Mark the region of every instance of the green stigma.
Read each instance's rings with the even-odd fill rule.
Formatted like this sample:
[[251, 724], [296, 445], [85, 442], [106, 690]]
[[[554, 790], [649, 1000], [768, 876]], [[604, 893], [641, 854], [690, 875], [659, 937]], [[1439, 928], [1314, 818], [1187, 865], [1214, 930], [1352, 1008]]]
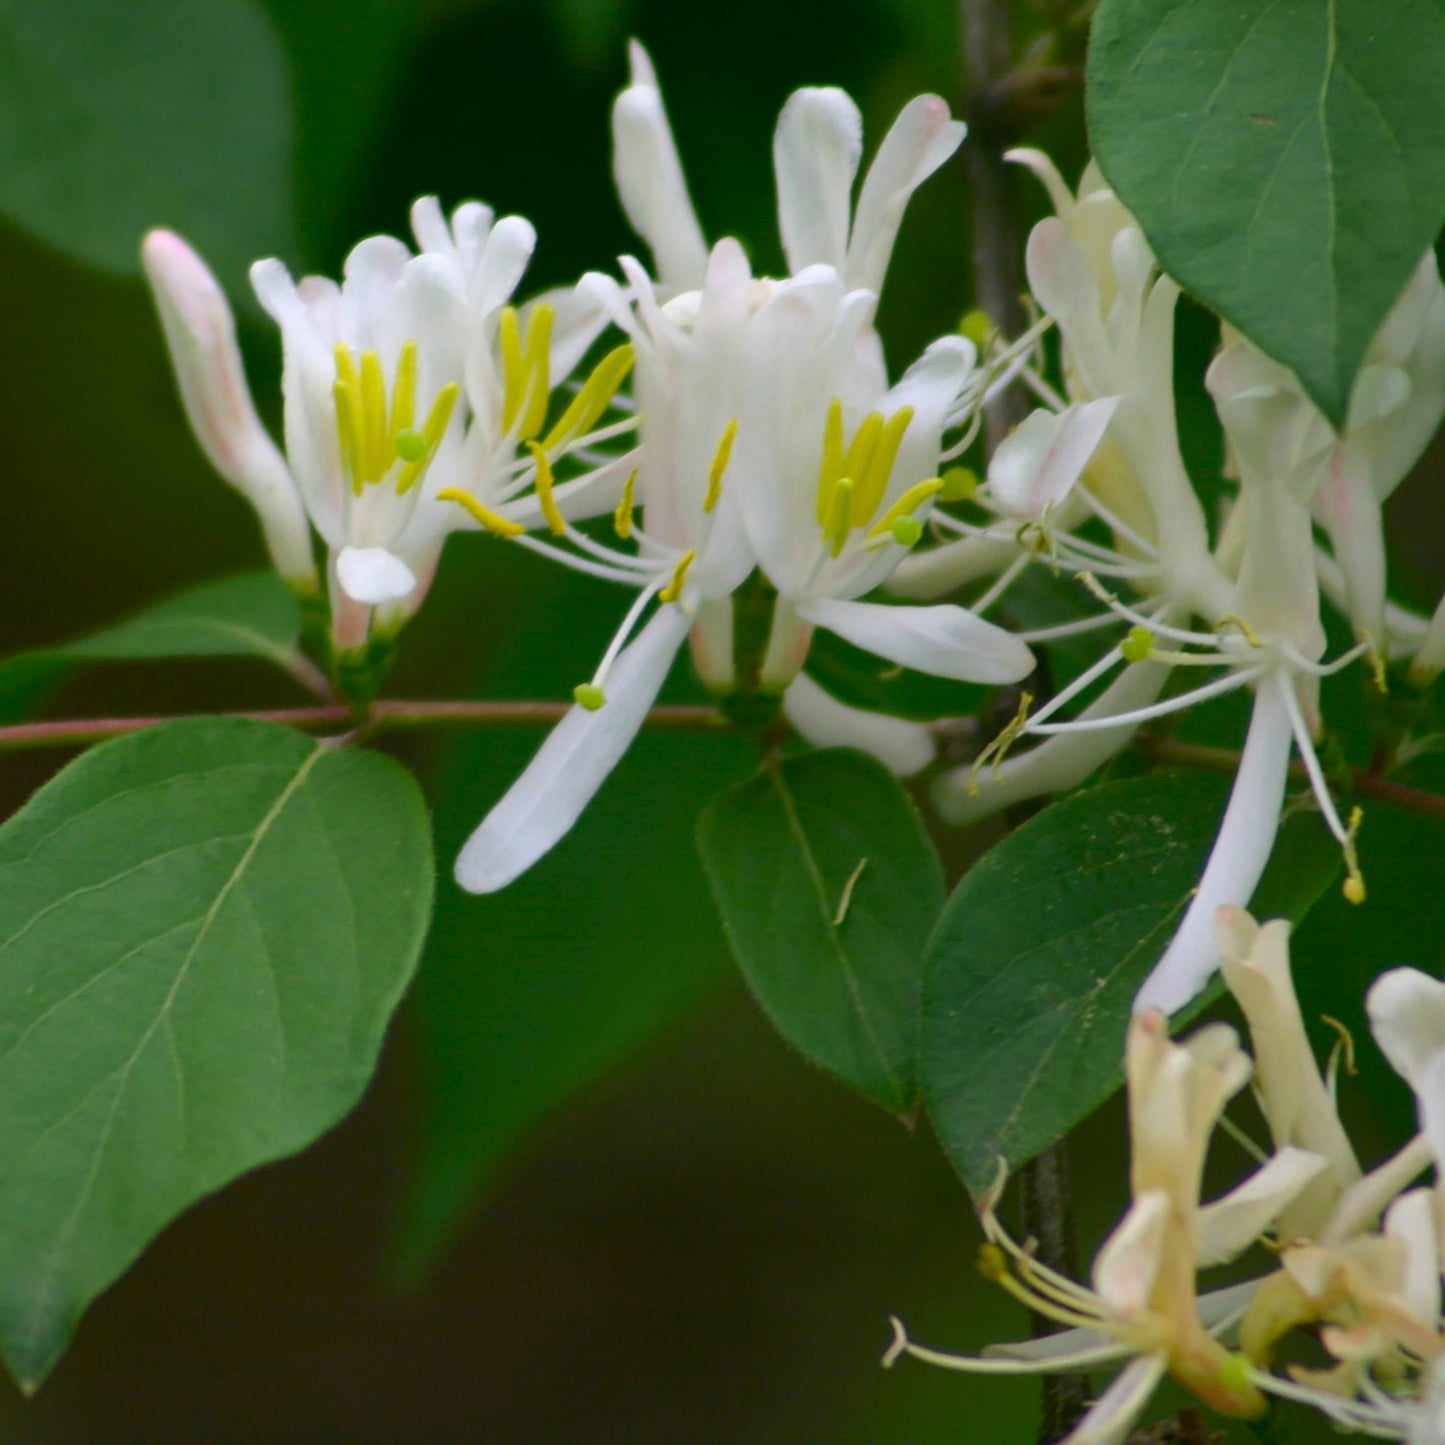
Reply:
[[406, 429], [397, 433], [394, 443], [397, 454], [405, 462], [416, 462], [421, 460], [427, 449], [427, 441], [422, 433], [414, 429]]
[[979, 486], [979, 478], [973, 470], [967, 467], [955, 466], [943, 472], [940, 479], [943, 484], [939, 494], [939, 500], [946, 502], [957, 502], [967, 500], [973, 497]]
[[923, 533], [923, 525], [915, 516], [906, 515], [896, 518], [891, 524], [890, 530], [894, 541], [905, 547], [911, 547], [919, 541]]
[[960, 321], [959, 330], [961, 334], [978, 348], [982, 349], [990, 336], [996, 329], [988, 314], [981, 309], [973, 309], [966, 313]]
[[607, 700], [604, 690], [600, 687], [591, 683], [584, 683], [576, 686], [573, 691], [574, 701], [585, 709], [592, 712], [598, 711], [605, 705]]
[[1148, 628], [1137, 625], [1130, 629], [1129, 634], [1119, 647], [1124, 660], [1132, 664], [1144, 661], [1152, 654], [1155, 641], [1154, 635]]

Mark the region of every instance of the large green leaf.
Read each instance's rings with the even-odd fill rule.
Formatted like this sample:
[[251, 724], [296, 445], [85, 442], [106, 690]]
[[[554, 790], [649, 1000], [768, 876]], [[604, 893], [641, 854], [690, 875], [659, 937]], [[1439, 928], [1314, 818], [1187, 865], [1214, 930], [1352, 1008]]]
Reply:
[[195, 718], [127, 736], [88, 752], [54, 779], [0, 830], [0, 1350], [22, 1386], [33, 1389], [55, 1364], [86, 1305], [130, 1264], [155, 1233], [194, 1201], [248, 1169], [304, 1147], [351, 1108], [372, 1074], [385, 1028], [414, 968], [428, 921], [433, 881], [429, 829], [418, 790], [403, 769], [381, 755], [337, 750], [278, 727], [245, 721]]
[[[1167, 774], [1106, 784], [1057, 803], [1023, 824], [972, 868], [953, 893], [929, 945], [923, 990], [921, 1080], [926, 1103], [946, 1152], [975, 1195], [992, 1183], [1000, 1155], [1016, 1168], [1069, 1129], [1113, 1093], [1121, 1081], [1123, 1038], [1134, 995], [1169, 938], [1195, 887], [1216, 830], [1227, 784], [1218, 777]], [[1339, 852], [1316, 815], [1291, 818], [1256, 897], [1262, 915], [1301, 918], [1339, 869]], [[1217, 994], [1217, 985], [1196, 1002], [1196, 1009]]]
[[124, 274], [137, 273], [140, 235], [150, 226], [167, 225], [185, 232], [230, 283], [254, 256], [292, 250], [292, 115], [285, 55], [267, 17], [252, 0], [94, 0], [79, 4], [0, 0], [0, 212], [40, 238], [90, 265]]
[[838, 749], [810, 753], [771, 763], [759, 775], [716, 799], [698, 821], [699, 848], [734, 951], [759, 1003], [785, 1037], [815, 1062], [898, 1114], [916, 1103], [919, 995], [924, 946], [944, 900], [940, 864], [904, 790], [880, 763], [860, 752]]
[[1445, 73], [1445, 4], [1430, 0], [1103, 0], [1095, 17], [1088, 69], [1088, 110], [1092, 144], [1105, 176], [1142, 225], [1164, 268], [1299, 376], [1309, 395], [1336, 427], [1344, 421], [1355, 376], [1376, 330], [1445, 219], [1445, 109], [1439, 102], [1439, 77]]
[[308, 666], [297, 648], [301, 625], [298, 604], [273, 572], [257, 572], [202, 585], [156, 605], [116, 625], [77, 641], [0, 660], [0, 717], [21, 715], [37, 694], [60, 679], [74, 664], [84, 661], [128, 661], [191, 657], [256, 657], [293, 672]]

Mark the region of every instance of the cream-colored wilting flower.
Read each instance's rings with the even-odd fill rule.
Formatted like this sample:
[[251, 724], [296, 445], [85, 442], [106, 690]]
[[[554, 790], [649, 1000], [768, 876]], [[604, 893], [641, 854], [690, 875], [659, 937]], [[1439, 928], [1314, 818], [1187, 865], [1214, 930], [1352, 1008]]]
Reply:
[[[210, 272], [178, 236], [152, 232], [142, 250], [192, 426], [212, 463], [257, 506], [278, 569], [299, 590], [316, 587], [308, 518], [326, 547], [335, 641], [343, 649], [364, 643], [376, 608], [387, 627], [403, 621], [423, 599], [448, 532], [480, 524], [509, 535], [520, 534], [561, 510], [583, 516], [611, 508], [625, 472], [616, 460], [554, 488], [551, 467], [564, 454], [587, 444], [631, 361], [624, 348], [605, 357], [560, 419], [547, 428], [548, 400], [603, 325], [602, 314], [571, 296], [542, 300], [520, 315], [510, 304], [536, 240], [530, 223], [469, 202], [447, 221], [434, 198], [421, 198], [411, 210], [418, 254], [392, 236], [363, 240], [347, 257], [340, 285], [319, 276], [294, 282], [279, 260], [260, 261], [251, 270], [256, 294], [282, 330], [285, 460], [259, 425], [246, 388], [228, 306]], [[472, 518], [438, 496], [451, 487], [473, 499]]]
[[1049, 1269], [1009, 1238], [993, 1216], [996, 1194], [984, 1203], [985, 1271], [1034, 1310], [1071, 1328], [1058, 1335], [1017, 1345], [992, 1347], [982, 1358], [947, 1355], [911, 1343], [897, 1320], [888, 1365], [905, 1353], [952, 1369], [984, 1373], [1070, 1372], [1125, 1360], [1129, 1362], [1067, 1439], [1075, 1445], [1122, 1441], [1156, 1385], [1167, 1372], [1224, 1415], [1255, 1417], [1264, 1412], [1266, 1400], [1249, 1378], [1249, 1362], [1227, 1350], [1218, 1337], [1247, 1304], [1253, 1283], [1198, 1297], [1196, 1271], [1231, 1259], [1259, 1237], [1279, 1215], [1329, 1168], [1329, 1161], [1310, 1151], [1287, 1145], [1231, 1193], [1205, 1207], [1198, 1200], [1208, 1140], [1226, 1103], [1250, 1079], [1251, 1065], [1230, 1027], [1210, 1025], [1179, 1045], [1169, 1039], [1162, 1013], [1148, 1012], [1132, 1019], [1125, 1049], [1130, 1123], [1132, 1206], [1096, 1256], [1092, 1289], [1081, 1286]]

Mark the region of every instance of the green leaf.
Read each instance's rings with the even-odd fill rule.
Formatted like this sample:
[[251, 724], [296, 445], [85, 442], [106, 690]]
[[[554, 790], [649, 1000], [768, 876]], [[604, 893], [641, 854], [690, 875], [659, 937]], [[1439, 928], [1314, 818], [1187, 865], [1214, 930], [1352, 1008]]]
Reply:
[[76, 642], [0, 660], [0, 715], [16, 714], [43, 689], [54, 684], [77, 662], [149, 660], [190, 657], [249, 656], [269, 661], [293, 673], [305, 663], [298, 649], [301, 621], [296, 601], [276, 575], [268, 570], [208, 583], [148, 608], [134, 617]]
[[1306, 391], [1336, 428], [1344, 424], [1353, 382], [1374, 334], [1445, 219], [1445, 108], [1438, 103], [1438, 79], [1445, 70], [1445, 5], [1436, 0], [1102, 0], [1093, 24], [1087, 89], [1090, 136], [1101, 169], [1124, 203], [1136, 214], [1164, 269], [1299, 376]]
[[165, 224], [183, 232], [230, 283], [253, 257], [293, 249], [292, 112], [285, 55], [264, 12], [250, 0], [89, 0], [83, 5], [0, 0], [0, 212], [39, 238], [86, 263], [119, 274], [139, 273], [138, 244], [147, 227]]
[[431, 908], [432, 862], [426, 814], [414, 782], [397, 764], [379, 755], [333, 749], [279, 727], [238, 720], [192, 719], [142, 731], [98, 747], [65, 769], [0, 830], [0, 1350], [22, 1387], [33, 1390], [55, 1364], [84, 1309], [178, 1212], [248, 1169], [301, 1149], [346, 1114], [372, 1075], [384, 1032], [418, 957]]
[[[1195, 888], [1218, 825], [1228, 783], [1223, 779], [1198, 775], [1160, 774], [1102, 785], [1054, 804], [1019, 827], [969, 871], [950, 898], [928, 949], [923, 987], [921, 1080], [924, 1096], [946, 1154], [976, 1197], [992, 1183], [1000, 1155], [1015, 1169], [1072, 1127], [1112, 1094], [1121, 1081], [1124, 1034], [1134, 995], [1166, 945]], [[1339, 847], [1325, 848], [1318, 835], [1329, 836], [1317, 816], [1291, 818], [1258, 895], [1262, 914], [1301, 918], [1339, 868]], [[1197, 1001], [1194, 1012], [1219, 993], [1217, 984]]]
[[924, 945], [944, 900], [940, 863], [902, 786], [875, 760], [857, 751], [829, 749], [775, 761], [753, 779], [723, 794], [704, 811], [698, 826], [699, 849], [735, 954], [760, 1004], [782, 1034], [812, 1060], [897, 1114], [907, 1113], [916, 1103], [919, 996]]

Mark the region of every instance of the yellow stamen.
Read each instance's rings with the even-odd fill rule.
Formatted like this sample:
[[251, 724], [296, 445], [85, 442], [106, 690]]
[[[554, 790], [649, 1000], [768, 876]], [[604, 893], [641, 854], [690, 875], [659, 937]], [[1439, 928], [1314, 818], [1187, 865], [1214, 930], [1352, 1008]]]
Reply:
[[659, 601], [665, 603], [676, 602], [681, 595], [688, 570], [696, 556], [696, 549], [688, 549], [679, 560], [675, 567], [670, 581], [659, 594]]
[[864, 526], [874, 514], [881, 502], [904, 435], [914, 416], [914, 408], [903, 407], [882, 424], [861, 475], [857, 472], [850, 473], [858, 480], [853, 505], [853, 526]]
[[567, 524], [556, 502], [554, 492], [555, 479], [544, 448], [536, 442], [527, 443], [536, 464], [536, 491], [544, 519], [554, 536], [565, 536], [567, 529]]
[[817, 520], [820, 527], [826, 526], [831, 513], [833, 487], [845, 474], [845, 454], [843, 440], [843, 421], [841, 400], [835, 397], [830, 403], [824, 429], [823, 453], [819, 476], [817, 499]]
[[449, 488], [436, 493], [438, 500], [454, 502], [460, 505], [487, 530], [497, 536], [510, 538], [522, 535], [526, 529], [521, 525], [502, 516], [486, 507], [469, 493], [457, 488]]
[[832, 557], [837, 558], [843, 549], [851, 530], [852, 499], [854, 488], [852, 478], [844, 477], [838, 480], [833, 489], [829, 516], [824, 528], [823, 537]]
[[848, 448], [843, 462], [843, 474], [856, 482], [867, 474], [874, 453], [878, 446], [884, 426], [884, 419], [881, 412], [874, 411], [867, 414], [859, 425]]
[[707, 490], [703, 505], [703, 513], [712, 513], [720, 498], [723, 476], [727, 468], [739, 425], [737, 417], [727, 423], [709, 469]]
[[613, 516], [614, 528], [619, 538], [626, 540], [630, 537], [633, 529], [634, 497], [635, 486], [638, 476], [638, 470], [634, 469], [625, 482], [619, 502]]
[[524, 440], [536, 437], [541, 431], [545, 422], [550, 394], [550, 340], [555, 311], [550, 304], [538, 303], [533, 308], [529, 316], [526, 338], [527, 387], [526, 400], [519, 437]]
[[403, 433], [411, 430], [414, 424], [417, 374], [417, 348], [415, 342], [406, 341], [399, 352], [393, 391], [390, 430], [395, 439]]
[[460, 392], [459, 384], [453, 382], [447, 384], [437, 393], [420, 434], [424, 445], [420, 455], [408, 461], [399, 474], [396, 483], [398, 495], [403, 495], [418, 482], [439, 448]]
[[1038, 1292], [1014, 1277], [1008, 1268], [1006, 1257], [998, 1245], [987, 1243], [979, 1247], [978, 1268], [986, 1279], [1002, 1288], [1035, 1312], [1063, 1324], [1097, 1330], [1102, 1322], [1100, 1314], [1081, 1313], [1062, 1304], [1052, 1297]]
[[333, 383], [333, 394], [336, 408], [337, 422], [343, 465], [350, 475], [352, 490], [358, 497], [364, 489], [363, 466], [363, 448], [359, 404], [359, 388], [353, 388], [339, 375]]
[[1353, 904], [1362, 904], [1366, 898], [1366, 887], [1358, 862], [1355, 840], [1363, 818], [1362, 809], [1356, 806], [1350, 815], [1347, 836], [1344, 846], [1344, 857], [1348, 876], [1342, 885], [1342, 892], [1345, 899]]
[[602, 358], [542, 443], [549, 452], [589, 431], [605, 411], [633, 366], [634, 354], [631, 344], [624, 344]]
[[890, 507], [870, 530], [869, 537], [880, 536], [891, 531], [895, 521], [903, 517], [912, 515], [921, 504], [939, 492], [945, 486], [940, 478], [931, 478], [919, 482], [909, 489]]
[[386, 388], [379, 355], [374, 349], [362, 352], [360, 374], [361, 420], [365, 457], [364, 477], [367, 482], [379, 481], [389, 466], [394, 454], [387, 431], [387, 407]]

